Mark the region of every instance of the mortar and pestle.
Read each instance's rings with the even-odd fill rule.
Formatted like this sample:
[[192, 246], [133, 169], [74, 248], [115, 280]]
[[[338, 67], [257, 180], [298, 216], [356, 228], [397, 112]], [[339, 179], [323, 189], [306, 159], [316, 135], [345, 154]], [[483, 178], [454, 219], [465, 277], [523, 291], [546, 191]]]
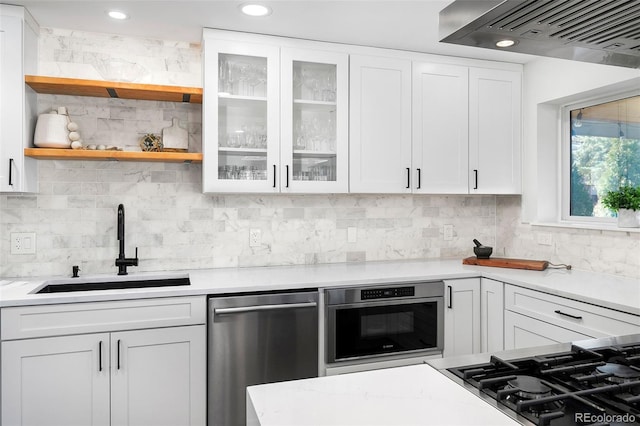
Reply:
[[489, 246], [485, 246], [480, 243], [477, 239], [473, 239], [475, 246], [473, 250], [475, 254], [478, 259], [489, 259], [493, 249]]

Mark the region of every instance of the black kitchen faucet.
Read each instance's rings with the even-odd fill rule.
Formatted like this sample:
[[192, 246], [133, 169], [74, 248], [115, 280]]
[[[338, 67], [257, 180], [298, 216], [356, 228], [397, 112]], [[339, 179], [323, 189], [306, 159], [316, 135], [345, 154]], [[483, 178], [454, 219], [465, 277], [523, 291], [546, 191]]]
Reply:
[[138, 249], [136, 246], [135, 258], [126, 258], [125, 253], [125, 216], [123, 203], [118, 206], [117, 217], [117, 238], [119, 242], [119, 253], [118, 257], [115, 261], [115, 264], [118, 268], [118, 275], [127, 275], [127, 266], [138, 266]]

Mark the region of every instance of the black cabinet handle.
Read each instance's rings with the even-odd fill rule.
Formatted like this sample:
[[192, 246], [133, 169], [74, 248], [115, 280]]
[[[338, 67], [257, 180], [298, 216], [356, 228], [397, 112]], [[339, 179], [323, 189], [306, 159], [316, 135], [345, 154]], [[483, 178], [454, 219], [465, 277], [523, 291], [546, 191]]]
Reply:
[[289, 185], [289, 165], [284, 166], [286, 167], [286, 186], [288, 189]]
[[417, 189], [420, 189], [421, 187], [421, 169], [419, 168], [417, 168], [417, 179], [418, 177]]
[[474, 187], [473, 189], [478, 189], [478, 170], [476, 169], [474, 169]]
[[121, 367], [120, 360], [120, 351], [121, 341], [119, 338], [117, 341], [117, 368], [119, 371]]
[[408, 167], [406, 168], [407, 174], [407, 184], [406, 188], [409, 189], [410, 187], [410, 168]]
[[101, 341], [99, 341], [99, 350], [98, 348], [99, 354], [99, 370], [101, 373], [102, 369], [102, 350], [103, 342]]
[[448, 285], [450, 286], [447, 286], [448, 290], [448, 293], [449, 297], [448, 304], [447, 308], [451, 309], [452, 307], [452, 286]]
[[12, 170], [14, 161], [13, 158], [10, 158], [9, 161], [9, 169], [8, 180], [8, 184], [9, 186], [13, 186], [12, 177]]
[[276, 166], [274, 163], [273, 168], [273, 188], [276, 188], [277, 179], [276, 174]]
[[557, 314], [568, 317], [573, 319], [580, 320], [582, 319], [582, 316], [576, 316], [571, 314], [565, 313], [559, 310], [558, 310], [553, 311]]

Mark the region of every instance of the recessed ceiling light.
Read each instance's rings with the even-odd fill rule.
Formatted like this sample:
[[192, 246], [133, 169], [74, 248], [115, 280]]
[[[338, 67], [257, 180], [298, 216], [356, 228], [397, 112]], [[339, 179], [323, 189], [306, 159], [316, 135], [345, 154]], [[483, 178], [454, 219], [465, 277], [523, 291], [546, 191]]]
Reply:
[[240, 8], [243, 13], [250, 16], [259, 17], [266, 16], [270, 15], [272, 11], [270, 7], [262, 4], [252, 3], [241, 4]]
[[503, 40], [501, 40], [497, 42], [496, 41], [496, 46], [499, 47], [503, 48], [510, 47], [516, 44], [517, 43], [513, 40], [507, 39]]
[[125, 13], [120, 11], [112, 10], [113, 11], [108, 11], [108, 13], [109, 17], [110, 17], [117, 20], [124, 20], [128, 18], [128, 15]]

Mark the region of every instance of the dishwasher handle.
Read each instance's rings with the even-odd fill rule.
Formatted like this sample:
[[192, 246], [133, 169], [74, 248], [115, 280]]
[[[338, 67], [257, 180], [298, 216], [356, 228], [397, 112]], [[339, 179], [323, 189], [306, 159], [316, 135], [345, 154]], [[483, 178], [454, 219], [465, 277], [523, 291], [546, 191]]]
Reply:
[[306, 302], [302, 303], [278, 304], [249, 306], [226, 308], [213, 308], [213, 315], [223, 315], [228, 314], [243, 313], [265, 311], [278, 310], [285, 309], [304, 308], [308, 308], [317, 307], [317, 302]]

